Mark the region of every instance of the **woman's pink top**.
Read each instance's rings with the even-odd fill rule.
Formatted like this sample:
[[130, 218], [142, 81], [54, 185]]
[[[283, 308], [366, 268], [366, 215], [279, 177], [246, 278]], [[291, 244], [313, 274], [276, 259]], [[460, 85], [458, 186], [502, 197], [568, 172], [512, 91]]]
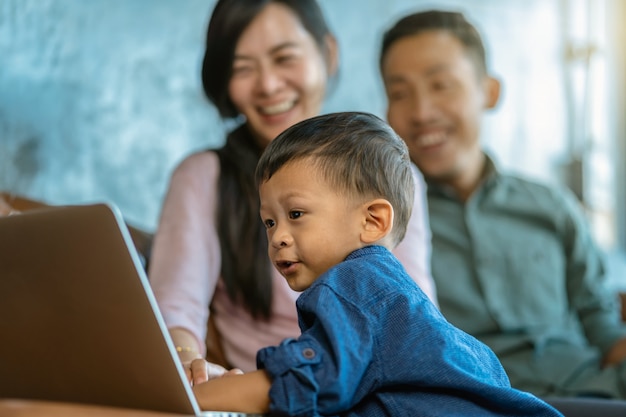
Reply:
[[[228, 361], [235, 367], [248, 371], [256, 369], [256, 353], [260, 348], [278, 344], [285, 338], [296, 337], [300, 334], [294, 302], [300, 293], [291, 290], [286, 281], [276, 270], [272, 268], [273, 288], [272, 320], [266, 322], [254, 320], [248, 312], [230, 301], [220, 276], [221, 266], [221, 251], [217, 230], [218, 183], [220, 164], [216, 153], [208, 151], [192, 154], [177, 167], [171, 178], [169, 188], [162, 209], [160, 222], [154, 239], [149, 270], [150, 282], [164, 319], [168, 328], [183, 328], [194, 334], [204, 354], [210, 303], [215, 313], [214, 321], [222, 337], [222, 345]], [[412, 216], [405, 238], [394, 251], [409, 273], [427, 295], [435, 302], [435, 289], [430, 273], [430, 233], [425, 202], [425, 184], [420, 174], [415, 167], [416, 195]]]

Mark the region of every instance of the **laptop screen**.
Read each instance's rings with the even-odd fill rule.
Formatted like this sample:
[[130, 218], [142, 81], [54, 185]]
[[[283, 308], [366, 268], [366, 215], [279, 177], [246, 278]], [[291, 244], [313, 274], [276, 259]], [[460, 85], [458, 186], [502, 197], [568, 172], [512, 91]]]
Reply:
[[[0, 397], [84, 403], [194, 415], [200, 412], [153, 296], [146, 276], [127, 229], [117, 208], [107, 203], [39, 209], [8, 217], [0, 217], [0, 334], [4, 335], [0, 348]], [[238, 415], [238, 413], [206, 413], [202, 415]]]

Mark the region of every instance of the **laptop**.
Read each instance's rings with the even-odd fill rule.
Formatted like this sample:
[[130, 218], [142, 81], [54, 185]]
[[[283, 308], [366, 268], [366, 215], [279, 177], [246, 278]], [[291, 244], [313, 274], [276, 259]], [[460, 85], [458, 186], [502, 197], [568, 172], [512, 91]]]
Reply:
[[89, 204], [38, 209], [0, 218], [0, 383], [0, 398], [30, 399], [91, 404], [201, 416], [252, 416], [244, 413], [200, 411], [163, 320], [127, 228], [118, 209], [113, 204]]

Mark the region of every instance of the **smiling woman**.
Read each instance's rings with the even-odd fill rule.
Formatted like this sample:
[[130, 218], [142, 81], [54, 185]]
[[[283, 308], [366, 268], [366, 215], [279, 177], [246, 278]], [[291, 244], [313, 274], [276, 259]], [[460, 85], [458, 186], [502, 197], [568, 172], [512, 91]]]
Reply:
[[[337, 47], [333, 36], [326, 35], [320, 52], [313, 38], [303, 27], [288, 7], [279, 3], [269, 4], [243, 32], [237, 44], [228, 91], [233, 104], [245, 116], [259, 147], [263, 148], [282, 131], [296, 122], [319, 113], [321, 108], [328, 77], [336, 72]], [[265, 37], [259, 37], [257, 33], [264, 33]]]
[[[0, 76], [0, 188], [56, 204], [98, 200], [114, 201], [129, 220], [147, 230], [154, 230], [170, 174], [183, 157], [199, 149], [221, 146], [232, 124], [223, 122], [203, 96], [198, 67], [202, 60], [207, 17], [217, 0], [189, 0], [177, 2], [147, 0], [121, 1], [97, 0], [81, 2], [0, 0], [0, 49], [3, 55]], [[538, 0], [498, 2], [479, 0], [441, 0], [441, 7], [464, 11], [486, 33], [495, 71], [505, 86], [498, 107], [486, 117], [482, 140], [504, 167], [544, 180], [555, 181], [563, 171], [583, 185], [596, 233], [604, 247], [626, 246], [626, 189], [621, 182], [626, 173], [620, 163], [626, 156], [624, 110], [624, 1]], [[418, 10], [433, 2], [425, 0], [344, 0], [319, 2], [341, 49], [341, 68], [323, 105], [323, 111], [362, 110], [385, 116], [385, 99], [377, 71], [377, 49], [383, 29], [402, 12]], [[570, 158], [570, 151], [580, 152], [580, 158]], [[625, 279], [615, 283], [626, 289]]]
[[[258, 159], [265, 148], [279, 133], [296, 123], [320, 114], [329, 83], [337, 71], [338, 53], [337, 45], [316, 0], [230, 0], [217, 2], [209, 22], [202, 71], [202, 79], [205, 93], [224, 119], [242, 121], [228, 134], [224, 147], [194, 153], [181, 162], [172, 176], [155, 238], [150, 267], [150, 280], [163, 315], [183, 362], [204, 356], [209, 344], [209, 360], [248, 371], [256, 368], [256, 354], [261, 347], [275, 345], [300, 333], [295, 306], [299, 292], [294, 292], [269, 261], [266, 233], [259, 216], [259, 202], [254, 173]], [[417, 185], [413, 212], [406, 237], [394, 251], [411, 276], [434, 302], [435, 296], [429, 269], [429, 233], [425, 214], [423, 181], [415, 168], [413, 173]], [[220, 351], [220, 357], [211, 354]]]

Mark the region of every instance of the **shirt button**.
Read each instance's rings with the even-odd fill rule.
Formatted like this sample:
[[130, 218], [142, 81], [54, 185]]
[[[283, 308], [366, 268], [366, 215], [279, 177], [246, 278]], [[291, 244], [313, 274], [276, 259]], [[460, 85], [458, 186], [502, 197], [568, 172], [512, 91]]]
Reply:
[[311, 348], [305, 348], [304, 350], [303, 348], [302, 355], [307, 359], [313, 359], [316, 355], [315, 351]]

